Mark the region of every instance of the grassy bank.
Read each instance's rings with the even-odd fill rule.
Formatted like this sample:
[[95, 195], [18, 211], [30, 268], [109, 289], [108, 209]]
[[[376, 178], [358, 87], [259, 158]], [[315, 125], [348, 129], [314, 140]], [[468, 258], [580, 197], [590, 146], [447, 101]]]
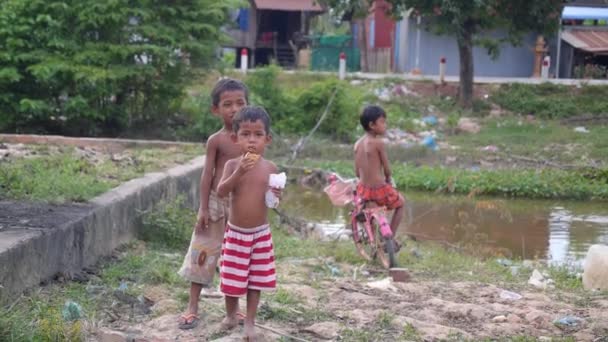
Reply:
[[[551, 169], [539, 170], [477, 170], [479, 171], [427, 166], [417, 167], [402, 165], [393, 165], [393, 176], [398, 187], [404, 191], [411, 190], [465, 194], [545, 199], [608, 200], [608, 183], [601, 171], [568, 171]], [[355, 177], [351, 161], [328, 161], [300, 160], [297, 165], [306, 167], [319, 168], [336, 172], [345, 177]]]
[[[0, 309], [0, 340], [9, 342], [18, 341], [81, 341], [94, 332], [96, 327], [118, 319], [134, 322], [149, 320], [166, 312], [146, 312], [143, 296], [152, 293], [164, 293], [173, 304], [170, 309], [174, 315], [184, 309], [188, 298], [188, 284], [176, 274], [187, 248], [195, 216], [191, 210], [183, 209], [179, 202], [163, 203], [156, 211], [144, 217], [146, 235], [140, 237], [144, 240], [137, 241], [115, 252], [113, 257], [102, 262], [79, 281], [55, 282], [29, 292], [10, 305]], [[307, 285], [322, 290], [326, 281], [344, 277], [349, 279], [357, 276], [347, 272], [356, 268], [363, 269], [382, 277], [383, 271], [375, 265], [362, 266], [364, 262], [357, 253], [351, 241], [322, 242], [291, 235], [275, 225], [273, 235], [277, 265], [292, 265], [289, 272], [279, 273], [279, 291], [272, 295], [264, 296], [266, 302], [260, 309], [260, 322], [298, 322], [305, 325], [327, 320], [332, 315], [324, 310], [322, 305], [311, 307], [305, 305], [300, 295], [280, 287], [289, 273], [305, 274]], [[502, 266], [493, 259], [482, 259], [470, 254], [429, 243], [407, 242], [399, 256], [399, 263], [408, 267], [418, 281], [448, 282], [455, 281], [470, 281], [505, 286], [515, 291], [524, 289], [532, 270], [515, 261], [513, 265], [520, 266], [521, 271], [514, 275], [509, 267]], [[547, 267], [539, 264], [534, 267], [547, 272], [555, 282], [556, 289], [565, 299], [584, 306], [589, 304], [590, 294], [583, 293], [580, 280], [565, 268]], [[72, 321], [65, 318], [61, 312], [67, 300], [77, 303], [82, 307], [81, 317]], [[221, 313], [222, 309], [202, 300], [201, 310]], [[362, 332], [346, 329], [342, 335], [358, 337]]]
[[92, 150], [82, 150], [69, 147], [53, 148], [46, 146], [30, 146], [32, 154], [28, 157], [11, 159], [0, 161], [0, 198], [9, 199], [22, 199], [47, 201], [56, 203], [69, 202], [80, 202], [88, 200], [128, 180], [139, 177], [148, 172], [159, 171], [178, 164], [183, 163], [203, 153], [200, 146], [193, 145], [176, 148], [130, 149], [114, 154]]

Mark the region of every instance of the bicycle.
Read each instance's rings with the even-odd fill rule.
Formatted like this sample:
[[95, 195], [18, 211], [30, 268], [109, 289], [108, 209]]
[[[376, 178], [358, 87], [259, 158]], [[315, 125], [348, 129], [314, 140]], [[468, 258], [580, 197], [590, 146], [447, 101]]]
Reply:
[[374, 261], [377, 257], [383, 266], [388, 269], [397, 266], [395, 252], [396, 254], [396, 244], [394, 240], [393, 234], [385, 214], [387, 210], [386, 207], [378, 206], [373, 202], [365, 201], [357, 196], [356, 189], [356, 179], [343, 180], [337, 174], [332, 174], [329, 178], [330, 184], [323, 190], [329, 197], [332, 203], [337, 206], [345, 206], [352, 202], [353, 207], [350, 213], [350, 225], [352, 233], [352, 237], [358, 252], [363, 258], [369, 261]]

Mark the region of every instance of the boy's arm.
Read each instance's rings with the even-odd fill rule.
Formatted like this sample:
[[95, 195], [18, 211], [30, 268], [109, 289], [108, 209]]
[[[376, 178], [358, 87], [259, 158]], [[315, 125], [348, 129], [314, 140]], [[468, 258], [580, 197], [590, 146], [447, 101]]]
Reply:
[[384, 142], [381, 140], [379, 138], [376, 144], [380, 157], [380, 159], [384, 173], [385, 179], [387, 183], [391, 183], [391, 175], [392, 175]]
[[257, 161], [249, 158], [242, 157], [230, 160], [226, 163], [223, 174], [218, 186], [217, 193], [219, 197], [225, 197], [233, 191], [239, 180], [242, 176], [254, 166]]
[[218, 148], [216, 139], [212, 138], [208, 139], [205, 161], [205, 165], [201, 176], [200, 185], [200, 204], [198, 212], [197, 221], [195, 228], [200, 231], [208, 225], [209, 215], [208, 208], [209, 202], [209, 198], [214, 171], [216, 168], [215, 161], [216, 163], [217, 148]]

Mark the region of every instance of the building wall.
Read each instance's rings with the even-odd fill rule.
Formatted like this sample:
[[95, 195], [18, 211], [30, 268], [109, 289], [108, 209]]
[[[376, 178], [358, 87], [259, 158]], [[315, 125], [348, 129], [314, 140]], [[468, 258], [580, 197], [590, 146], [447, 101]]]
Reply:
[[[426, 75], [437, 75], [439, 71], [439, 62], [441, 57], [447, 57], [447, 69], [446, 74], [455, 76], [459, 75], [459, 57], [456, 39], [452, 36], [439, 36], [425, 30], [423, 22], [420, 32], [420, 52], [416, 48], [416, 38], [418, 26], [415, 17], [408, 20], [402, 20], [399, 25], [408, 25], [406, 38], [399, 34], [399, 44], [406, 44], [406, 49], [399, 49], [408, 55], [405, 59], [400, 56], [399, 60], [401, 64], [397, 66], [397, 70], [401, 70], [405, 72], [411, 72], [416, 66], [416, 57], [418, 56], [420, 71]], [[474, 66], [475, 76], [500, 77], [529, 77], [533, 74], [534, 50], [536, 35], [530, 34], [524, 38], [521, 46], [515, 47], [509, 44], [502, 44], [500, 54], [496, 60], [492, 60], [485, 49], [478, 47], [474, 47]], [[499, 37], [500, 32], [492, 34]]]
[[390, 18], [385, 14], [389, 6], [384, 0], [379, 0], [375, 2], [373, 15], [375, 24], [375, 48], [388, 48], [393, 47], [393, 43], [395, 38], [395, 21]]

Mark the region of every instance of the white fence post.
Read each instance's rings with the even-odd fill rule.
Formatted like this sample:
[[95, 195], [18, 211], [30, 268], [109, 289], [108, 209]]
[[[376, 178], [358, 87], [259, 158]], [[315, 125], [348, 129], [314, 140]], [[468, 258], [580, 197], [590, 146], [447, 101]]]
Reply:
[[446, 64], [447, 61], [445, 57], [441, 57], [440, 62], [439, 69], [439, 73], [440, 83], [445, 83]]
[[340, 80], [344, 80], [345, 79], [346, 69], [346, 56], [344, 52], [341, 52], [339, 58], [339, 78]]
[[550, 61], [550, 56], [545, 56], [542, 63], [541, 72], [541, 78], [544, 79], [548, 79], [549, 75]]
[[241, 69], [240, 67], [241, 72], [246, 73], [247, 73], [248, 67], [248, 53], [246, 48], [243, 48], [241, 51]]

